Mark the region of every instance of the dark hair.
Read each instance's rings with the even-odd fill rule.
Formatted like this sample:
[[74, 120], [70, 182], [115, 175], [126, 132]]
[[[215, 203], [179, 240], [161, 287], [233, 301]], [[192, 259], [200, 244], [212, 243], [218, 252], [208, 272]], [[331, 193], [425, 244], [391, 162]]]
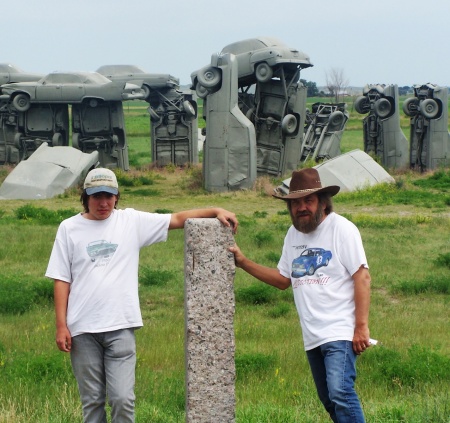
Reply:
[[[325, 215], [329, 215], [333, 210], [332, 194], [326, 192], [316, 193], [319, 203], [319, 205], [325, 205], [324, 211]], [[291, 209], [291, 201], [293, 200], [287, 200], [286, 203], [287, 203], [287, 207], [290, 212]]]
[[332, 196], [330, 193], [323, 192], [318, 194], [319, 202], [319, 204], [324, 205], [325, 205], [325, 207], [324, 211], [326, 215], [328, 215], [333, 211], [333, 207]]
[[[87, 194], [85, 189], [83, 189], [83, 190], [80, 197], [80, 201], [83, 206], [85, 214], [89, 212], [88, 202], [89, 198], [89, 195]], [[117, 208], [120, 196], [120, 192], [118, 192], [116, 196], [116, 200], [114, 208]]]

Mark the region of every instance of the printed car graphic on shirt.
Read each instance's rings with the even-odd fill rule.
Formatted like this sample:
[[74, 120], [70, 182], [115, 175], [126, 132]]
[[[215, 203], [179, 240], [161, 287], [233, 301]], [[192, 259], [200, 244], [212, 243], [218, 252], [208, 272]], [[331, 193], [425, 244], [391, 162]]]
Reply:
[[116, 251], [118, 244], [114, 244], [110, 243], [105, 240], [100, 240], [89, 243], [87, 247], [87, 251], [93, 262], [96, 258], [103, 257], [108, 257]]
[[324, 266], [328, 266], [329, 262], [332, 257], [332, 252], [321, 248], [310, 248], [303, 251], [301, 255], [293, 261], [292, 265], [292, 269], [291, 276], [297, 278], [307, 275], [313, 275], [318, 268]]

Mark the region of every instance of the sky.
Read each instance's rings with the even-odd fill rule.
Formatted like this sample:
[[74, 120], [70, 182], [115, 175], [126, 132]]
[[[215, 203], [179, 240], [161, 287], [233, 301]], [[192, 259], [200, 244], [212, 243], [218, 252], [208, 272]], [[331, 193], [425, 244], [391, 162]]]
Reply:
[[180, 79], [182, 85], [190, 84], [190, 73], [210, 63], [211, 56], [230, 43], [259, 36], [274, 37], [288, 45], [309, 55], [313, 67], [302, 70], [301, 78], [315, 83], [320, 87], [326, 85], [326, 78], [332, 69], [341, 69], [349, 86], [362, 87], [366, 84], [396, 84], [400, 86], [430, 83], [442, 86], [450, 86], [450, 0], [376, 0], [323, 0], [319, 1], [289, 0], [193, 0], [187, 1], [171, 0], [12, 0], [2, 12], [2, 25], [3, 40], [0, 57], [0, 63], [12, 63], [25, 71], [45, 74], [55, 71], [94, 71], [102, 65], [119, 64], [137, 65], [148, 73], [168, 73]]

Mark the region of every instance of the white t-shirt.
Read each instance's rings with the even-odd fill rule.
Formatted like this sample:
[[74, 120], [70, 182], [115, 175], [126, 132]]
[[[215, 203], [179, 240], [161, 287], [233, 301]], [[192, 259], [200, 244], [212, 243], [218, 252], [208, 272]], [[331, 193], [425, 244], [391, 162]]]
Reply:
[[355, 225], [344, 217], [334, 213], [330, 213], [319, 226], [316, 230], [309, 234], [303, 234], [291, 226], [286, 234], [282, 254], [278, 266], [279, 271], [282, 275], [291, 279], [295, 302], [300, 318], [305, 350], [309, 350], [328, 342], [339, 340], [347, 340], [352, 341], [355, 325], [354, 284], [352, 276], [361, 266], [368, 267], [367, 261], [359, 231]]
[[143, 326], [138, 297], [138, 272], [140, 248], [157, 242], [166, 241], [171, 215], [142, 212], [133, 209], [115, 210], [106, 220], [87, 220], [80, 214], [65, 220], [59, 226], [46, 273], [47, 277], [71, 283], [67, 311], [67, 324], [72, 336], [84, 333], [94, 333], [110, 331], [126, 328], [139, 327]]

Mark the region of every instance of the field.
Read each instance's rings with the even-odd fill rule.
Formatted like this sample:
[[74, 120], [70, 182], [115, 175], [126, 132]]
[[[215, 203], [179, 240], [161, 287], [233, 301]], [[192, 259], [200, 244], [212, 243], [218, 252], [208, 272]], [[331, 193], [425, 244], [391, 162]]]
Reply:
[[[450, 170], [440, 169], [432, 173], [392, 172], [396, 183], [337, 195], [334, 202], [335, 210], [353, 221], [360, 229], [365, 246], [372, 278], [371, 337], [379, 340], [381, 344], [370, 348], [359, 358], [357, 388], [369, 423], [448, 423], [450, 419], [450, 346], [449, 327], [450, 283]], [[77, 388], [71, 372], [69, 356], [58, 351], [54, 339], [54, 315], [52, 305], [52, 282], [43, 277], [59, 221], [81, 210], [78, 190], [68, 190], [65, 194], [52, 199], [35, 201], [7, 200], [0, 201], [0, 224], [3, 241], [0, 246], [0, 423], [77, 423], [82, 421]], [[236, 423], [321, 423], [329, 421], [317, 398], [303, 348], [298, 319], [290, 290], [281, 292], [256, 281], [238, 269], [235, 276], [236, 399]], [[235, 212], [241, 222], [235, 240], [250, 258], [270, 266], [276, 266], [289, 219], [283, 203], [271, 197], [270, 192], [282, 179], [259, 178], [253, 190], [215, 194], [202, 191], [200, 166], [178, 169], [172, 166], [157, 170], [151, 165], [148, 115], [142, 103], [129, 103], [125, 107], [131, 171], [117, 172], [121, 188], [120, 208], [130, 207], [153, 212], [168, 212], [197, 207], [220, 206]], [[168, 242], [142, 249], [140, 265], [140, 299], [145, 326], [137, 332], [138, 354], [136, 393], [136, 423], [184, 423], [184, 352], [183, 231], [171, 231]], [[349, 99], [350, 118], [340, 146], [343, 153], [362, 146], [362, 117], [356, 114]], [[408, 138], [408, 120], [402, 115], [401, 126]], [[10, 169], [0, 167], [0, 182]]]

